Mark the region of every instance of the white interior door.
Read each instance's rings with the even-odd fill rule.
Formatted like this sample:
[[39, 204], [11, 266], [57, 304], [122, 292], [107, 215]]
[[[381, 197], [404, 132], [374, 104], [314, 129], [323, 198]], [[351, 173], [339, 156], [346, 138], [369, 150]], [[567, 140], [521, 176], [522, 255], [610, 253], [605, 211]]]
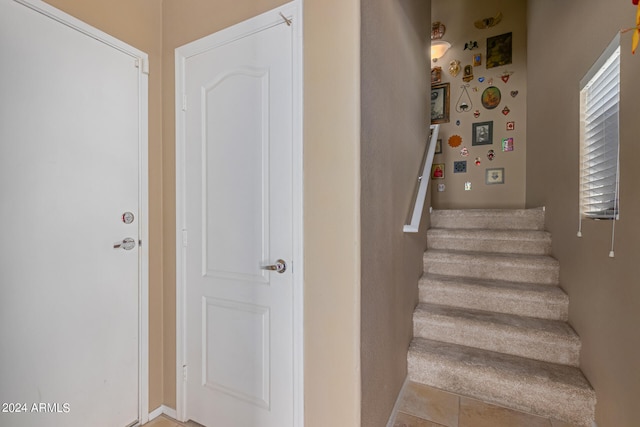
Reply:
[[[183, 133], [178, 136], [183, 162], [179, 167], [184, 174], [182, 207], [183, 257], [178, 261], [183, 270], [184, 312], [185, 417], [208, 426], [269, 427], [292, 427], [294, 420], [294, 309], [293, 134], [293, 30], [276, 11], [260, 16], [178, 50], [178, 93], [186, 103], [177, 116]], [[278, 266], [280, 271], [262, 269], [266, 265]]]
[[[140, 186], [140, 147], [143, 124], [141, 97], [146, 81], [133, 56], [80, 30], [89, 27], [60, 13], [58, 20], [12, 0], [0, 0], [0, 249], [0, 403], [0, 426], [125, 427], [139, 419], [139, 292], [142, 254], [137, 242], [142, 236]], [[134, 242], [130, 251], [113, 247], [127, 236]], [[122, 221], [125, 211], [134, 215], [130, 225]], [[50, 12], [54, 9], [30, 0], [31, 4]], [[68, 18], [76, 28], [61, 22]]]

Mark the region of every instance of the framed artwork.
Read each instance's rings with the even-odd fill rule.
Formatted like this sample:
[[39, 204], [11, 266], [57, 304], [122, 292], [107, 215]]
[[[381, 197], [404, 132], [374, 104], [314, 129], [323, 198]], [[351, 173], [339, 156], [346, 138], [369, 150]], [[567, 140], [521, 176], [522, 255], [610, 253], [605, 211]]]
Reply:
[[431, 178], [434, 179], [444, 179], [445, 175], [444, 173], [445, 169], [445, 165], [443, 164], [434, 164], [433, 166], [432, 164]]
[[504, 184], [505, 180], [504, 172], [504, 168], [486, 168], [485, 183], [487, 185], [500, 184]]
[[454, 173], [466, 173], [467, 171], [467, 162], [466, 160], [464, 161], [454, 161]]
[[512, 63], [512, 32], [488, 38], [487, 39], [486, 64], [486, 69], [506, 65]]
[[473, 66], [476, 67], [481, 66], [482, 64], [482, 54], [480, 53], [478, 53], [473, 55]]
[[435, 154], [442, 154], [442, 139], [440, 138], [438, 139], [437, 140], [435, 150]]
[[495, 86], [488, 86], [483, 92], [481, 96], [481, 102], [484, 108], [491, 110], [495, 108], [500, 104], [501, 100], [501, 93], [499, 89]]
[[512, 138], [503, 138], [502, 141], [502, 151], [505, 152], [509, 152], [514, 150], [514, 139]]
[[468, 82], [469, 82], [474, 79], [473, 74], [473, 68], [471, 65], [467, 65], [464, 67], [463, 74], [463, 81]]
[[487, 122], [472, 123], [472, 146], [481, 145], [488, 145], [492, 144], [493, 132], [493, 124], [492, 120]]
[[441, 83], [442, 73], [442, 68], [440, 67], [435, 67], [431, 69], [431, 84], [434, 84]]
[[431, 86], [431, 124], [446, 123], [450, 121], [450, 83], [444, 83]]

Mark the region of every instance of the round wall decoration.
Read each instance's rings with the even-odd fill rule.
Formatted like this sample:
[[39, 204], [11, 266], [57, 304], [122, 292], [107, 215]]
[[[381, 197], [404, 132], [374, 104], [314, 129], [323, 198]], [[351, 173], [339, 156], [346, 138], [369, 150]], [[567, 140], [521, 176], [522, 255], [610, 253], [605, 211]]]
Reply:
[[449, 138], [448, 143], [449, 145], [454, 148], [459, 146], [462, 142], [462, 138], [458, 135], [453, 135]]
[[481, 98], [481, 102], [483, 106], [487, 109], [493, 109], [497, 107], [500, 103], [501, 99], [501, 92], [497, 87], [493, 86], [488, 86], [483, 92]]

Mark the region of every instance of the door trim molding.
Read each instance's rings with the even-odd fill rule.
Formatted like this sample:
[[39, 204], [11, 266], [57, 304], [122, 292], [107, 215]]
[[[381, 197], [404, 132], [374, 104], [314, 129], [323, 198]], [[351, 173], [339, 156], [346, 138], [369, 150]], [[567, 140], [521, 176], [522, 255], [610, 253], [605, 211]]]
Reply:
[[185, 288], [186, 284], [185, 257], [186, 252], [183, 233], [186, 227], [185, 198], [186, 194], [185, 161], [185, 118], [183, 108], [183, 100], [185, 84], [185, 61], [190, 57], [265, 29], [283, 23], [282, 15], [293, 22], [292, 54], [293, 132], [292, 168], [293, 178], [292, 188], [293, 196], [293, 258], [292, 266], [295, 272], [292, 277], [293, 295], [293, 412], [293, 426], [300, 427], [304, 426], [304, 288], [303, 217], [303, 43], [302, 0], [296, 0], [200, 39], [175, 49], [175, 56], [176, 172], [176, 371], [176, 411], [178, 421], [186, 421], [186, 393], [184, 381], [183, 367], [186, 360], [186, 325]]
[[139, 203], [138, 210], [139, 238], [142, 243], [139, 247], [138, 304], [139, 330], [138, 359], [138, 420], [141, 425], [149, 421], [149, 362], [148, 358], [149, 326], [149, 260], [148, 207], [148, 58], [147, 54], [100, 30], [40, 0], [14, 0], [14, 1], [107, 45], [131, 57], [138, 69], [139, 127], [138, 143], [139, 161]]

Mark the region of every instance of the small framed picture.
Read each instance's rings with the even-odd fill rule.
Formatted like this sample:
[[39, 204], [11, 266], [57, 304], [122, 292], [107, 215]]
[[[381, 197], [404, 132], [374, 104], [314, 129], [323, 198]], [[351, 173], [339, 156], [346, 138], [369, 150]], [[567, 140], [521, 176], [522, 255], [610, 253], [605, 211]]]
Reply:
[[487, 37], [486, 56], [486, 68], [488, 69], [513, 63], [512, 62], [512, 32], [500, 35], [488, 38]]
[[436, 84], [441, 83], [442, 69], [441, 67], [435, 67], [431, 69], [431, 84]]
[[505, 180], [504, 172], [504, 168], [486, 168], [485, 183], [487, 185], [500, 184], [504, 184], [504, 178]]
[[435, 154], [442, 154], [442, 139], [440, 138], [438, 138], [436, 144], [435, 150]]
[[473, 66], [471, 65], [466, 65], [463, 70], [463, 81], [468, 82], [469, 82], [474, 79], [473, 72]]
[[450, 121], [450, 83], [444, 83], [431, 86], [431, 124], [446, 123]]
[[454, 161], [454, 173], [466, 173], [467, 171], [467, 161]]
[[431, 178], [434, 179], [444, 179], [445, 175], [445, 165], [443, 164], [434, 164], [433, 166], [432, 164]]
[[511, 131], [515, 130], [515, 123], [514, 121], [510, 121], [506, 123], [506, 129], [507, 131]]
[[514, 142], [513, 138], [503, 138], [502, 141], [502, 151], [505, 152], [509, 152], [514, 150]]
[[480, 53], [478, 53], [473, 55], [473, 66], [476, 67], [480, 66], [482, 63], [482, 54]]
[[488, 145], [492, 144], [493, 132], [493, 124], [492, 120], [487, 122], [472, 123], [472, 146], [481, 145]]

